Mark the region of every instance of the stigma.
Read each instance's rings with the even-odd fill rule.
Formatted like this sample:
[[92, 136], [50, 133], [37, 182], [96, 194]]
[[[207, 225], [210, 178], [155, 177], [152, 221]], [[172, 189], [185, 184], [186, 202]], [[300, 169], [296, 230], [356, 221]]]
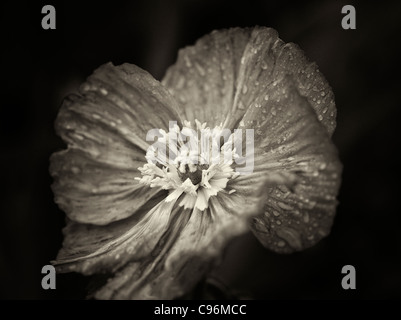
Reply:
[[[208, 208], [209, 199], [221, 192], [232, 194], [236, 190], [226, 190], [228, 181], [238, 176], [233, 167], [234, 160], [237, 156], [235, 149], [231, 151], [232, 137], [224, 135], [224, 131], [219, 125], [213, 129], [206, 127], [206, 123], [202, 124], [196, 120], [194, 129], [189, 121], [185, 121], [182, 130], [176, 124], [170, 127], [169, 132], [158, 130], [158, 140], [148, 148], [146, 155], [147, 163], [138, 169], [143, 177], [135, 177], [139, 182], [152, 188], [159, 188], [163, 190], [168, 190], [169, 194], [165, 200], [166, 202], [177, 201], [179, 206], [191, 209], [195, 208], [202, 211]], [[221, 141], [225, 141], [221, 147]]]

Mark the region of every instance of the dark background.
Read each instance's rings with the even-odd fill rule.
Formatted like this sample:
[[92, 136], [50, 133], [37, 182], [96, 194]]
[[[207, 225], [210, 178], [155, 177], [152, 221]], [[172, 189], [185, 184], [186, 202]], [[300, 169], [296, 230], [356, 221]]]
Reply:
[[[0, 299], [21, 299], [84, 298], [88, 279], [78, 274], [58, 275], [57, 289], [45, 291], [41, 287], [41, 268], [55, 257], [61, 245], [64, 215], [53, 202], [48, 171], [50, 153], [63, 148], [64, 144], [55, 134], [53, 124], [63, 97], [75, 88], [101, 64], [111, 61], [115, 64], [126, 62], [138, 65], [160, 80], [168, 66], [174, 63], [178, 49], [194, 43], [197, 38], [217, 28], [261, 25], [275, 28], [285, 42], [296, 42], [311, 60], [316, 61], [334, 90], [338, 110], [337, 127], [333, 138], [344, 166], [338, 211], [330, 236], [311, 249], [291, 255], [278, 255], [263, 249], [251, 235], [246, 235], [235, 241], [227, 250], [225, 261], [216, 273], [237, 297], [268, 298], [381, 299], [401, 297], [401, 234], [399, 172], [400, 159], [398, 155], [400, 122], [399, 44], [401, 32], [401, 7], [399, 2], [313, 1], [231, 1], [192, 0], [101, 2], [34, 2], [0, 3], [1, 43], [0, 186]], [[341, 267], [347, 263], [356, 267], [357, 290], [343, 290], [341, 286]], [[57, 30], [41, 29], [41, 9], [47, 3], [56, 7]], [[343, 30], [341, 9], [346, 3], [356, 7], [356, 30]]]

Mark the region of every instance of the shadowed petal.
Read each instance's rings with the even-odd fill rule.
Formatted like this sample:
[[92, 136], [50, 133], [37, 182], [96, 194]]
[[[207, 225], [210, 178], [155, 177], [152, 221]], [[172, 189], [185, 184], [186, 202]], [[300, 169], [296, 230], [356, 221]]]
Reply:
[[104, 226], [99, 226], [80, 224], [69, 221], [64, 231], [65, 237], [62, 250], [58, 254], [57, 260], [53, 262], [57, 267], [57, 271], [61, 272], [78, 271], [84, 274], [92, 274], [107, 271], [112, 273], [129, 262], [139, 260], [147, 256], [154, 248], [163, 234], [167, 229], [170, 216], [174, 202], [166, 203], [160, 196], [153, 199], [140, 209], [138, 215]]
[[204, 275], [218, 262], [218, 258], [226, 244], [235, 237], [249, 230], [249, 218], [259, 213], [263, 206], [264, 200], [262, 196], [264, 189], [257, 185], [259, 192], [253, 192], [247, 197], [239, 195], [232, 196], [222, 192], [217, 196], [210, 198], [210, 207], [202, 212], [197, 209], [191, 211], [178, 206], [172, 214], [172, 219], [169, 227], [150, 256], [141, 262], [131, 263], [125, 267], [100, 290], [96, 294], [96, 298], [101, 299], [169, 299], [179, 297], [191, 290]]
[[275, 184], [269, 190], [264, 214], [254, 219], [252, 229], [260, 241], [267, 247], [275, 251], [286, 253], [310, 247], [330, 232], [337, 202], [336, 198], [340, 182], [341, 168], [336, 149], [330, 140], [329, 135], [323, 125], [319, 122], [308, 101], [298, 93], [296, 86], [290, 77], [286, 77], [272, 84], [269, 93], [269, 100], [265, 101], [257, 100], [260, 105], [249, 108], [241, 122], [240, 128], [255, 128], [254, 142], [255, 146], [254, 161], [254, 174], [250, 176], [241, 176], [230, 187], [237, 189], [235, 183], [242, 181], [245, 186], [247, 182], [249, 187], [263, 175], [271, 175]]
[[308, 61], [301, 50], [294, 43], [285, 44], [278, 36], [277, 32], [271, 28], [258, 27], [244, 29], [236, 28], [225, 30], [214, 31], [198, 40], [195, 45], [180, 50], [176, 64], [169, 68], [162, 82], [177, 99], [187, 119], [191, 121], [197, 119], [212, 126], [222, 123], [224, 128], [233, 129], [256, 98], [263, 98], [268, 94], [266, 87], [273, 82], [281, 79], [286, 75], [291, 75], [298, 90], [309, 102], [330, 134], [334, 131], [336, 112], [332, 91], [327, 82], [318, 70], [316, 64]]

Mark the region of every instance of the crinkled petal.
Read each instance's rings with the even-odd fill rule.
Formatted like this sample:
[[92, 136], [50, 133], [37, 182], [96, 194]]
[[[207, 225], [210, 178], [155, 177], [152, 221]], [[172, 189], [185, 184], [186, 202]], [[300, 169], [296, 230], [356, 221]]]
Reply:
[[247, 198], [242, 195], [234, 195], [222, 192], [215, 197], [210, 198], [208, 208], [202, 212], [197, 209], [190, 210], [178, 205], [172, 214], [170, 226], [150, 256], [139, 262], [129, 264], [107, 282], [107, 284], [96, 293], [96, 298], [101, 299], [170, 299], [179, 297], [191, 290], [218, 260], [225, 245], [233, 238], [249, 230], [249, 218], [262, 210], [266, 191], [262, 186], [256, 185], [258, 192], [251, 192]]
[[263, 245], [275, 251], [285, 253], [301, 250], [311, 246], [329, 233], [337, 204], [336, 198], [340, 183], [341, 167], [336, 148], [331, 141], [326, 129], [318, 120], [307, 99], [300, 95], [293, 80], [288, 76], [273, 83], [269, 89], [269, 99], [265, 102], [263, 98], [255, 101], [261, 105], [250, 107], [241, 121], [240, 129], [254, 128], [254, 173], [249, 176], [241, 176], [230, 187], [238, 189], [235, 183], [242, 182], [245, 186], [248, 181], [249, 187], [262, 176], [269, 175], [274, 183], [269, 190], [264, 214], [254, 219], [252, 229]]
[[175, 101], [164, 87], [147, 72], [134, 65], [128, 64], [117, 66], [108, 63], [98, 68], [81, 87], [78, 94], [72, 94], [65, 99], [56, 120], [56, 128], [57, 132], [69, 146], [81, 149], [100, 161], [117, 166], [132, 167], [132, 160], [142, 160], [150, 142], [146, 142], [146, 136], [149, 130], [154, 128], [168, 130], [169, 121], [180, 121], [180, 117], [176, 111], [177, 106]]
[[195, 45], [180, 50], [176, 64], [169, 68], [162, 82], [177, 99], [187, 120], [193, 121], [197, 119], [212, 126], [222, 123], [224, 128], [234, 129], [248, 108], [259, 97], [268, 99], [269, 93], [266, 89], [272, 82], [280, 80], [287, 75], [291, 75], [297, 88], [301, 94], [306, 97], [327, 130], [331, 135], [335, 127], [336, 110], [332, 91], [327, 82], [314, 63], [309, 62], [300, 48], [292, 43], [285, 44], [278, 36], [277, 32], [273, 29], [261, 27], [243, 29], [237, 28], [215, 31], [199, 39]]
[[147, 148], [154, 141], [146, 141], [146, 135], [149, 129], [167, 129], [170, 120], [180, 122], [175, 101], [164, 87], [149, 74], [136, 66], [128, 64], [117, 66], [108, 63], [97, 69], [81, 87], [78, 94], [72, 94], [66, 98], [59, 112], [56, 122], [57, 133], [68, 143], [68, 151], [55, 154], [51, 159], [50, 171], [55, 180], [53, 187], [56, 201], [72, 220], [84, 223], [106, 224], [119, 219], [123, 219], [134, 213], [144, 203], [158, 191], [141, 185], [133, 179], [140, 176], [136, 170], [146, 162], [145, 155]]
[[140, 183], [134, 178], [140, 176], [140, 172], [136, 169], [144, 163], [137, 160], [132, 168], [120, 168], [99, 162], [95, 160], [89, 155], [79, 149], [70, 149], [54, 153], [51, 157], [51, 161], [50, 172], [54, 179], [52, 189], [55, 195], [55, 201], [71, 220], [83, 223], [102, 225], [110, 223], [114, 221], [123, 219], [133, 214], [152, 197], [160, 191], [160, 188], [151, 188]]
[[153, 199], [143, 206], [137, 215], [105, 226], [99, 226], [75, 223], [70, 221], [64, 230], [65, 238], [63, 244], [63, 248], [59, 253], [57, 259], [53, 262], [57, 267], [57, 272], [63, 272], [76, 271], [85, 274], [92, 274], [102, 272], [114, 272], [123, 266], [130, 262], [142, 259], [151, 253], [162, 236], [167, 229], [170, 216], [174, 203], [166, 203], [160, 196]]

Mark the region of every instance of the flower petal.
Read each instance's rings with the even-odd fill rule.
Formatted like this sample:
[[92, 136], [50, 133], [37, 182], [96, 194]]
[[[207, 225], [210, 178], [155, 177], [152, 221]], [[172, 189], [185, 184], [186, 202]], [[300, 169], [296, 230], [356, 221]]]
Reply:
[[169, 121], [180, 121], [175, 101], [164, 87], [147, 72], [133, 65], [127, 64], [116, 66], [109, 63], [98, 68], [81, 87], [78, 94], [72, 94], [65, 99], [56, 120], [56, 131], [70, 147], [81, 149], [97, 160], [117, 167], [132, 168], [136, 161], [143, 161], [145, 153], [149, 145], [146, 139], [147, 132], [151, 129], [168, 129]]
[[162, 82], [178, 100], [187, 120], [193, 121], [197, 119], [212, 127], [223, 123], [223, 128], [234, 129], [248, 107], [259, 97], [269, 97], [266, 89], [272, 82], [280, 80], [286, 75], [291, 75], [299, 92], [305, 96], [330, 134], [334, 131], [336, 112], [332, 90], [316, 65], [308, 61], [299, 47], [292, 43], [286, 44], [279, 38], [277, 33], [274, 29], [262, 27], [256, 27], [246, 29], [236, 28], [225, 30], [214, 31], [198, 40], [195, 45], [180, 50], [176, 64], [169, 68]]
[[51, 158], [50, 172], [54, 179], [52, 189], [55, 195], [55, 201], [71, 220], [83, 223], [87, 223], [101, 225], [107, 224], [114, 221], [123, 219], [135, 213], [144, 204], [151, 198], [160, 191], [160, 188], [151, 188], [140, 183], [134, 178], [140, 176], [140, 172], [137, 169], [143, 162], [132, 160], [133, 168], [120, 168], [99, 162], [86, 153], [79, 149], [69, 149], [53, 154]]
[[229, 240], [249, 230], [249, 218], [259, 213], [263, 206], [264, 200], [261, 186], [258, 192], [252, 192], [248, 198], [237, 194], [233, 195], [222, 192], [217, 196], [210, 198], [209, 208], [202, 212], [197, 209], [191, 211], [178, 205], [172, 215], [171, 224], [150, 256], [139, 262], [131, 263], [124, 268], [101, 289], [96, 294], [96, 298], [101, 299], [169, 299], [179, 297], [191, 290], [212, 266], [217, 262], [222, 250]]
[[[273, 83], [269, 89], [269, 101], [256, 100], [261, 105], [250, 107], [241, 121], [240, 129], [255, 128], [254, 143], [255, 147], [254, 158], [254, 174], [249, 176], [242, 176], [237, 180], [245, 184], [247, 180], [250, 188], [255, 181], [250, 179], [270, 175], [273, 184], [269, 190], [264, 214], [254, 219], [252, 229], [263, 245], [275, 251], [286, 253], [310, 247], [329, 233], [332, 223], [337, 203], [336, 197], [340, 183], [341, 167], [335, 147], [332, 143], [326, 129], [318, 120], [307, 99], [300, 95], [293, 80], [288, 76]], [[230, 187], [237, 189], [236, 185]]]
[[58, 254], [57, 260], [53, 262], [57, 267], [57, 272], [65, 272], [76, 271], [86, 274], [92, 274], [106, 271], [110, 272], [114, 272], [129, 262], [139, 260], [147, 256], [152, 251], [167, 228], [174, 202], [167, 204], [160, 196], [155, 198], [140, 209], [139, 214], [105, 226], [99, 226], [80, 224], [70, 221], [64, 230], [65, 237], [62, 250]]
[[176, 111], [177, 107], [174, 100], [165, 88], [149, 74], [136, 66], [127, 64], [116, 66], [109, 63], [97, 69], [81, 87], [78, 94], [72, 94], [64, 100], [56, 121], [56, 131], [68, 144], [68, 151], [55, 154], [51, 159], [50, 173], [55, 179], [53, 186], [56, 201], [71, 219], [79, 222], [103, 225], [127, 217], [132, 214], [151, 197], [158, 192], [157, 188], [153, 190], [138, 183], [134, 177], [140, 177], [138, 168], [145, 163], [145, 155], [148, 145], [146, 138], [147, 131], [153, 128], [168, 128], [168, 120], [181, 121]]

